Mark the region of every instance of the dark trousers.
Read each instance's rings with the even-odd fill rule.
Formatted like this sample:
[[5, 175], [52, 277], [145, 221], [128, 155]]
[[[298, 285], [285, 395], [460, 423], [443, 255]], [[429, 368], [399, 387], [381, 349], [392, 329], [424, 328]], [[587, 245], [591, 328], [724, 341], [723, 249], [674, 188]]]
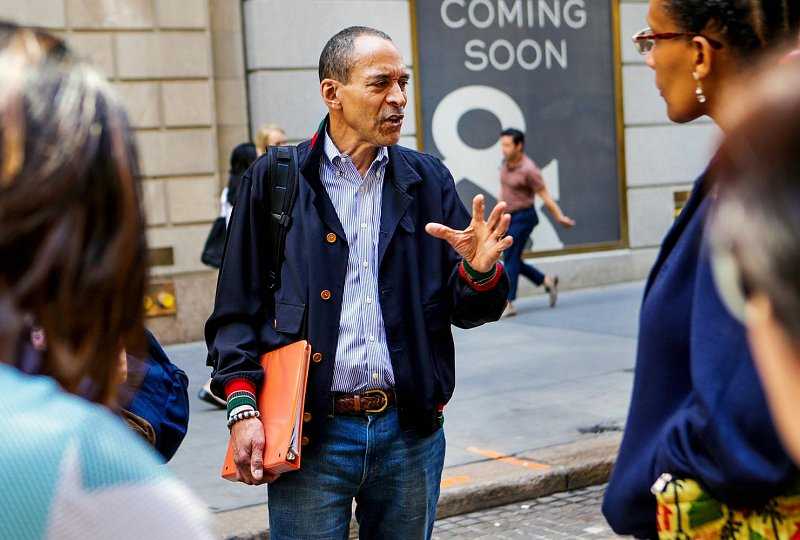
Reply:
[[526, 277], [539, 287], [544, 283], [545, 277], [537, 268], [522, 261], [522, 255], [526, 242], [539, 221], [535, 208], [529, 208], [511, 213], [511, 222], [508, 233], [513, 237], [514, 243], [504, 254], [504, 264], [510, 283], [508, 301], [515, 301], [517, 294], [518, 279], [520, 274]]

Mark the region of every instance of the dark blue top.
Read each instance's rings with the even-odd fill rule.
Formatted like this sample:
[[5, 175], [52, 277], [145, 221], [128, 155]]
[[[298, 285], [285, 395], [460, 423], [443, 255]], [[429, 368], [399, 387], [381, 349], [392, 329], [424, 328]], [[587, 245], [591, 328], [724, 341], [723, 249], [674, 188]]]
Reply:
[[712, 203], [703, 177], [695, 185], [692, 196], [666, 238], [647, 285], [641, 312], [637, 359], [632, 399], [622, 446], [603, 504], [604, 515], [616, 533], [656, 539], [656, 501], [650, 490], [651, 484], [663, 473], [699, 481], [713, 496], [726, 503], [751, 508], [776, 495], [797, 474], [793, 464], [780, 445], [749, 351], [744, 327], [729, 314], [718, 297], [704, 240], [705, 218]]

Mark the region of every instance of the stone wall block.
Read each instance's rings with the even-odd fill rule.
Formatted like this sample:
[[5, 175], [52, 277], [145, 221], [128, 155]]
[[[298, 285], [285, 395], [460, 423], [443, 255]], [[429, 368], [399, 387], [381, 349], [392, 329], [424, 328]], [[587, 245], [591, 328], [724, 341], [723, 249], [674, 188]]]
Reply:
[[142, 182], [143, 205], [145, 212], [146, 222], [148, 226], [155, 226], [165, 224], [167, 220], [166, 201], [164, 187], [164, 182], [159, 180], [146, 180]]
[[115, 89], [122, 100], [128, 113], [132, 127], [137, 128], [158, 128], [161, 124], [161, 118], [159, 101], [160, 97], [158, 84], [153, 82], [125, 82], [115, 84]]
[[65, 27], [66, 21], [64, 5], [63, 0], [4, 0], [0, 2], [0, 18], [10, 20], [21, 25], [30, 25], [48, 28], [55, 28], [60, 29]]
[[218, 183], [215, 177], [195, 178], [169, 179], [166, 184], [170, 221], [174, 224], [209, 222], [219, 216], [219, 200], [220, 192], [218, 188]]
[[201, 174], [213, 174], [215, 167], [215, 143], [212, 130], [206, 129], [186, 129], [161, 132], [145, 131], [137, 133], [137, 141], [139, 145], [142, 174], [149, 177], [158, 176], [175, 176]]
[[161, 28], [180, 29], [202, 29], [206, 28], [208, 21], [208, 0], [155, 0], [156, 11], [158, 23]]
[[166, 82], [162, 84], [163, 107], [166, 126], [209, 126], [213, 120], [211, 87], [208, 81], [182, 81], [180, 82]]
[[194, 78], [208, 78], [211, 72], [210, 63], [209, 38], [204, 32], [167, 32], [165, 33], [119, 33], [116, 37], [117, 41], [116, 48], [118, 75], [124, 79]]
[[87, 29], [148, 29], [154, 26], [155, 20], [152, 0], [66, 0], [67, 12], [70, 25], [74, 28]]

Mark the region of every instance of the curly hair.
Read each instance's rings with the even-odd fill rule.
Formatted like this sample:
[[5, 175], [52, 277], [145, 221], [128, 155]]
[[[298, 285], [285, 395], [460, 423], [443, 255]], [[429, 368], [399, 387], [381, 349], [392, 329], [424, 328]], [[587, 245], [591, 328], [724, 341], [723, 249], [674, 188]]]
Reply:
[[742, 59], [749, 59], [768, 49], [785, 44], [796, 39], [800, 25], [800, 4], [794, 0], [663, 0], [667, 10], [685, 31], [695, 33], [710, 31], [716, 32], [727, 45]]

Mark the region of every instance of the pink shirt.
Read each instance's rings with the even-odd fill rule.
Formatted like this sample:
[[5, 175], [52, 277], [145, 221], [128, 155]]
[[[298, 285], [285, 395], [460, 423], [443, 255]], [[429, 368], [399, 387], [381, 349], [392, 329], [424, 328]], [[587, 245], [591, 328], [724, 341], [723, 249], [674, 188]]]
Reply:
[[540, 169], [528, 156], [523, 155], [521, 161], [512, 168], [504, 161], [501, 167], [500, 177], [501, 183], [501, 199], [507, 203], [509, 213], [533, 207], [536, 193], [544, 188], [545, 184]]

